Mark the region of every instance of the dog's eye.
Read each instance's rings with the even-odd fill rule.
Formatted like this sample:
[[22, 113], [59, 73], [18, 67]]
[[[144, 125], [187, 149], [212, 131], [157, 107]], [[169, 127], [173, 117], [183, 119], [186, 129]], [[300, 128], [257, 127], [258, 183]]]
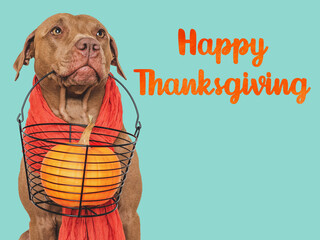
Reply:
[[105, 31], [102, 29], [101, 29], [97, 32], [96, 36], [97, 34], [97, 37], [102, 38], [106, 35]]
[[51, 34], [55, 35], [56, 36], [61, 34], [62, 32], [61, 28], [57, 27], [55, 27], [51, 30]]

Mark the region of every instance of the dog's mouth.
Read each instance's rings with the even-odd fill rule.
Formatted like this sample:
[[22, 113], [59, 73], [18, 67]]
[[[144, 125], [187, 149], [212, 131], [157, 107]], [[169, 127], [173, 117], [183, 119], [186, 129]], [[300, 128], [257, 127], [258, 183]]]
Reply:
[[96, 70], [90, 66], [89, 65], [85, 65], [78, 68], [71, 73], [66, 76], [62, 76], [63, 83], [66, 87], [73, 86], [85, 86], [85, 85], [89, 86], [99, 82], [100, 78]]

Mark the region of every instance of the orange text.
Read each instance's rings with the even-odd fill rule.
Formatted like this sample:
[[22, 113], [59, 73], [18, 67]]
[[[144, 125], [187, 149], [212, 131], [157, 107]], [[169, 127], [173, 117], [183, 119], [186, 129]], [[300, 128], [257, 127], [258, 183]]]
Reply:
[[307, 86], [307, 78], [295, 78], [289, 83], [287, 79], [282, 79], [276, 78], [272, 81], [271, 77], [271, 73], [267, 71], [266, 76], [263, 75], [257, 78], [248, 79], [248, 73], [244, 71], [242, 80], [239, 78], [228, 78], [222, 84], [221, 78], [216, 78], [212, 81], [204, 76], [204, 70], [200, 69], [198, 73], [198, 79], [190, 79], [184, 78], [180, 80], [176, 78], [168, 78], [164, 80], [161, 78], [156, 78], [154, 69], [136, 69], [133, 71], [139, 73], [140, 81], [140, 94], [144, 95], [148, 92], [149, 96], [155, 94], [160, 95], [164, 94], [171, 95], [186, 95], [190, 94], [195, 95], [209, 95], [213, 94], [220, 95], [224, 92], [225, 94], [230, 95], [230, 101], [233, 105], [237, 103], [241, 94], [248, 95], [252, 93], [259, 96], [264, 91], [268, 96], [273, 94], [278, 95], [282, 94], [287, 95], [292, 94], [297, 96], [296, 102], [300, 104], [304, 102], [307, 94], [311, 88]]
[[196, 30], [192, 29], [191, 28], [189, 38], [186, 37], [186, 32], [182, 29], [178, 29], [178, 37], [179, 53], [184, 56], [186, 52], [187, 44], [188, 44], [190, 54], [196, 55], [197, 50], [202, 56], [207, 54], [211, 55], [215, 55], [216, 63], [219, 64], [221, 63], [221, 55], [228, 55], [232, 51], [233, 57], [233, 61], [236, 65], [238, 62], [239, 54], [243, 55], [247, 54], [250, 48], [252, 54], [255, 56], [252, 61], [252, 66], [258, 67], [262, 64], [264, 55], [269, 48], [264, 46], [264, 41], [261, 37], [258, 41], [258, 45], [256, 39], [252, 38], [250, 42], [246, 39], [242, 38], [241, 39], [235, 38], [232, 43], [228, 38], [216, 38], [215, 49], [213, 46], [213, 40], [209, 38], [202, 38], [197, 43], [197, 35]]

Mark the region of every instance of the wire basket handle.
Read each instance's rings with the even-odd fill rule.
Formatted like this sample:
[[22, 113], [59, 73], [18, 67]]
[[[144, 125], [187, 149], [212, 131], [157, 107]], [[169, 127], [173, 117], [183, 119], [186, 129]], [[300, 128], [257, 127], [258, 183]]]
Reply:
[[20, 125], [24, 120], [24, 113], [23, 113], [26, 102], [33, 89], [45, 78], [54, 72], [55, 71], [52, 71], [50, 72], [45, 75], [35, 83], [31, 89], [30, 89], [25, 98], [22, 105], [21, 110], [17, 117], [17, 121]]
[[139, 120], [139, 112], [136, 104], [130, 92], [129, 91], [119, 80], [109, 73], [109, 76], [113, 78], [117, 83], [121, 85], [124, 90], [126, 91], [130, 98], [134, 106], [137, 116], [136, 122], [135, 125], [136, 130], [138, 129], [140, 130], [142, 126], [140, 121]]
[[[131, 100], [133, 103], [137, 116], [136, 122], [135, 125], [136, 130], [134, 135], [138, 135], [142, 126], [140, 121], [139, 120], [139, 112], [136, 104], [132, 96], [127, 88], [117, 79], [112, 75], [109, 72], [109, 77], [113, 78], [116, 82], [122, 86], [122, 87], [126, 92], [129, 96]], [[17, 117], [17, 121], [21, 126], [21, 124], [24, 120], [24, 108], [28, 98], [30, 95], [33, 89], [44, 79], [48, 76], [55, 72], [53, 71], [51, 71], [38, 80], [29, 91], [26, 96], [24, 100], [22, 105], [21, 110]]]

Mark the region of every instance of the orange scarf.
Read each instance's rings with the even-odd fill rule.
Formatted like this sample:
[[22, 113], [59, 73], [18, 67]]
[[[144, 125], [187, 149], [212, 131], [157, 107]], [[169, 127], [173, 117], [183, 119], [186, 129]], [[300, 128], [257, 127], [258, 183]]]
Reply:
[[[106, 215], [97, 217], [81, 218], [62, 216], [62, 223], [59, 234], [59, 240], [125, 240], [125, 237], [122, 224], [118, 210], [118, 209]], [[96, 123], [97, 126], [112, 128], [117, 130], [121, 130], [123, 125], [122, 118], [122, 111], [121, 96], [118, 88], [113, 78], [109, 76], [105, 88], [105, 93], [98, 117]], [[55, 116], [49, 107], [42, 94], [40, 85], [38, 84], [32, 92], [29, 99], [30, 105], [26, 125], [45, 123], [66, 123], [63, 120]], [[32, 131], [40, 132], [47, 131], [41, 134], [41, 139], [54, 138], [68, 138], [68, 126], [64, 126], [60, 125], [56, 126], [43, 126], [39, 125], [32, 128]], [[39, 171], [41, 166], [42, 158], [39, 156], [33, 156], [32, 161], [28, 159], [28, 163], [34, 171]], [[114, 137], [97, 136], [92, 139], [95, 140], [100, 140], [96, 138], [103, 138], [103, 142], [113, 143], [115, 136], [116, 132], [110, 130], [110, 135]], [[109, 207], [95, 209], [96, 214], [101, 214], [112, 209], [113, 205]], [[70, 214], [76, 214], [78, 210], [63, 208], [63, 213]], [[36, 75], [33, 80], [34, 85], [38, 80]], [[81, 134], [79, 132], [79, 136], [73, 134], [73, 138], [79, 138]], [[47, 144], [42, 142], [37, 142], [37, 144], [42, 145]], [[80, 132], [82, 132], [84, 128], [78, 127]], [[31, 147], [26, 145], [26, 150]], [[51, 130], [59, 132], [47, 132]], [[28, 141], [28, 137], [24, 137], [26, 141]], [[30, 153], [26, 152], [27, 158]]]

